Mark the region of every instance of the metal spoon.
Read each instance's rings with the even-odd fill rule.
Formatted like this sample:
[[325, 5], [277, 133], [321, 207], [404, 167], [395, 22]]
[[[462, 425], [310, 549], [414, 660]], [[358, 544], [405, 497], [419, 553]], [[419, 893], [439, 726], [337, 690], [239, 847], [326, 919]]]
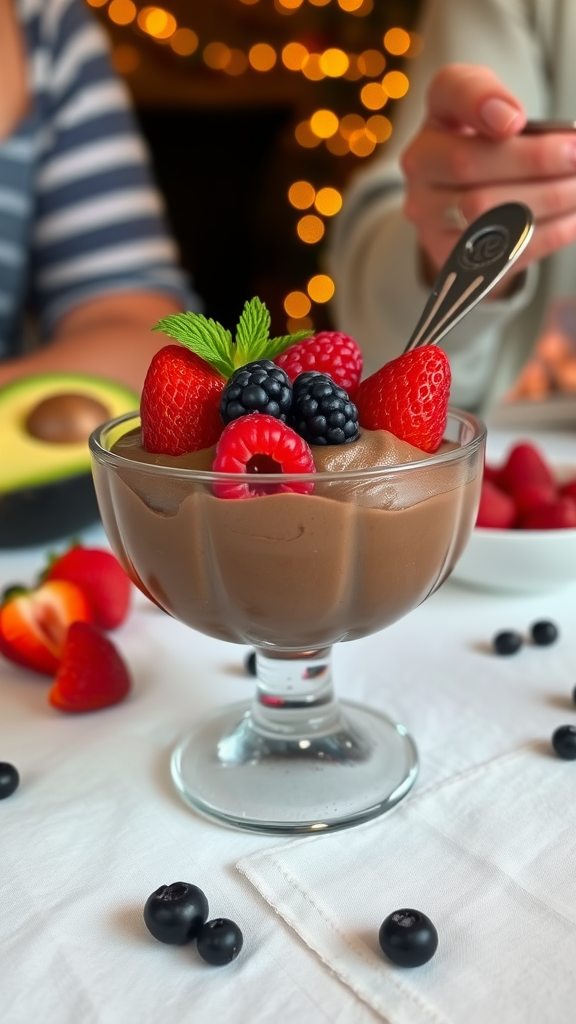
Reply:
[[436, 344], [507, 274], [530, 240], [534, 227], [532, 211], [524, 203], [509, 203], [492, 208], [473, 222], [457, 242], [434, 283], [431, 295], [404, 351], [428, 344]]

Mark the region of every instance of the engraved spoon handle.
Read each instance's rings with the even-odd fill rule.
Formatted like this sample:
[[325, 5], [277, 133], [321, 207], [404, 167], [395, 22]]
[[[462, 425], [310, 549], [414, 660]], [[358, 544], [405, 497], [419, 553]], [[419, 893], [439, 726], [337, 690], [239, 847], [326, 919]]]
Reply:
[[436, 344], [504, 277], [528, 244], [534, 228], [532, 211], [524, 203], [508, 203], [493, 208], [475, 220], [460, 238], [440, 271], [420, 318], [404, 351], [428, 344]]

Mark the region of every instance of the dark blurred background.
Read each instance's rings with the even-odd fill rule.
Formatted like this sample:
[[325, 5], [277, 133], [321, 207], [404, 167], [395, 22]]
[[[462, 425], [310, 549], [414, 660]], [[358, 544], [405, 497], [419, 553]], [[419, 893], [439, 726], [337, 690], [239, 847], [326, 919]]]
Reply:
[[148, 6], [138, 0], [86, 0], [112, 39], [114, 65], [129, 85], [154, 161], [158, 182], [165, 195], [172, 227], [180, 246], [182, 259], [204, 301], [206, 314], [233, 328], [245, 300], [257, 293], [270, 307], [274, 334], [309, 326], [316, 330], [331, 326], [330, 301], [334, 287], [324, 267], [323, 256], [331, 219], [340, 207], [347, 180], [359, 168], [382, 153], [393, 130], [395, 111], [409, 87], [411, 64], [423, 45], [414, 28], [419, 0], [166, 0], [165, 7]]

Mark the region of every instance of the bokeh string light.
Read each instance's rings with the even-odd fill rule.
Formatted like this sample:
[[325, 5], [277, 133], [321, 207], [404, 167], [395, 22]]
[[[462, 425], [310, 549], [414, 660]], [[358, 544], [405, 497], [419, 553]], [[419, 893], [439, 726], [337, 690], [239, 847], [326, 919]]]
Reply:
[[[299, 148], [311, 150], [323, 145], [332, 156], [365, 159], [391, 137], [392, 121], [382, 113], [383, 108], [406, 95], [410, 82], [405, 72], [393, 67], [388, 69], [388, 58], [417, 57], [422, 48], [422, 39], [418, 34], [397, 26], [388, 29], [382, 38], [382, 50], [372, 47], [355, 54], [334, 45], [325, 48], [309, 49], [311, 42], [295, 38], [279, 49], [266, 40], [256, 40], [245, 50], [233, 47], [223, 40], [201, 40], [193, 27], [178, 24], [177, 18], [166, 8], [151, 5], [141, 6], [134, 0], [85, 0], [93, 8], [107, 8], [106, 14], [114, 25], [131, 29], [168, 48], [178, 58], [193, 58], [215, 73], [231, 76], [267, 73], [278, 67], [290, 73], [300, 74], [311, 83], [342, 79], [350, 83], [358, 83], [357, 100], [366, 113], [353, 112], [341, 114], [321, 106], [294, 127], [294, 137]], [[325, 220], [341, 211], [343, 200], [339, 190], [328, 184], [317, 188], [310, 181], [298, 180], [288, 188], [288, 201], [300, 215], [296, 224], [296, 235], [307, 246], [317, 245], [325, 235]], [[283, 301], [288, 330], [313, 327], [312, 305], [330, 302], [336, 287], [328, 274], [320, 273], [310, 278], [304, 290], [292, 290]], [[331, 4], [345, 14], [363, 19], [373, 11], [374, 0], [273, 0], [275, 11], [284, 16], [296, 15], [305, 3], [320, 9]], [[114, 47], [112, 58], [117, 72], [126, 75], [134, 73], [142, 62], [137, 46], [123, 43]], [[239, 0], [246, 7], [256, 6], [262, 0]]]

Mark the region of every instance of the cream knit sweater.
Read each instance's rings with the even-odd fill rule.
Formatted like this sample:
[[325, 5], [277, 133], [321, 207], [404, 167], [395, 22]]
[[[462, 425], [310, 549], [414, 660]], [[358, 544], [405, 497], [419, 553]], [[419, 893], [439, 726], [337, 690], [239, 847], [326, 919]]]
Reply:
[[[445, 63], [458, 62], [489, 65], [520, 100], [531, 118], [576, 118], [576, 0], [428, 0], [420, 28], [425, 40], [425, 50], [410, 68], [410, 89], [398, 111], [393, 135], [383, 159], [377, 159], [353, 181], [331, 239], [330, 268], [337, 284], [335, 311], [339, 328], [356, 337], [364, 351], [367, 374], [402, 351], [430, 291], [419, 277], [415, 228], [402, 216], [402, 176], [398, 161], [399, 154], [423, 120], [425, 91], [432, 76]], [[452, 402], [458, 405], [483, 411], [507, 390], [530, 355], [550, 298], [576, 293], [576, 246], [570, 246], [528, 272], [523, 287], [507, 300], [482, 302], [442, 342], [450, 357], [453, 374]]]

